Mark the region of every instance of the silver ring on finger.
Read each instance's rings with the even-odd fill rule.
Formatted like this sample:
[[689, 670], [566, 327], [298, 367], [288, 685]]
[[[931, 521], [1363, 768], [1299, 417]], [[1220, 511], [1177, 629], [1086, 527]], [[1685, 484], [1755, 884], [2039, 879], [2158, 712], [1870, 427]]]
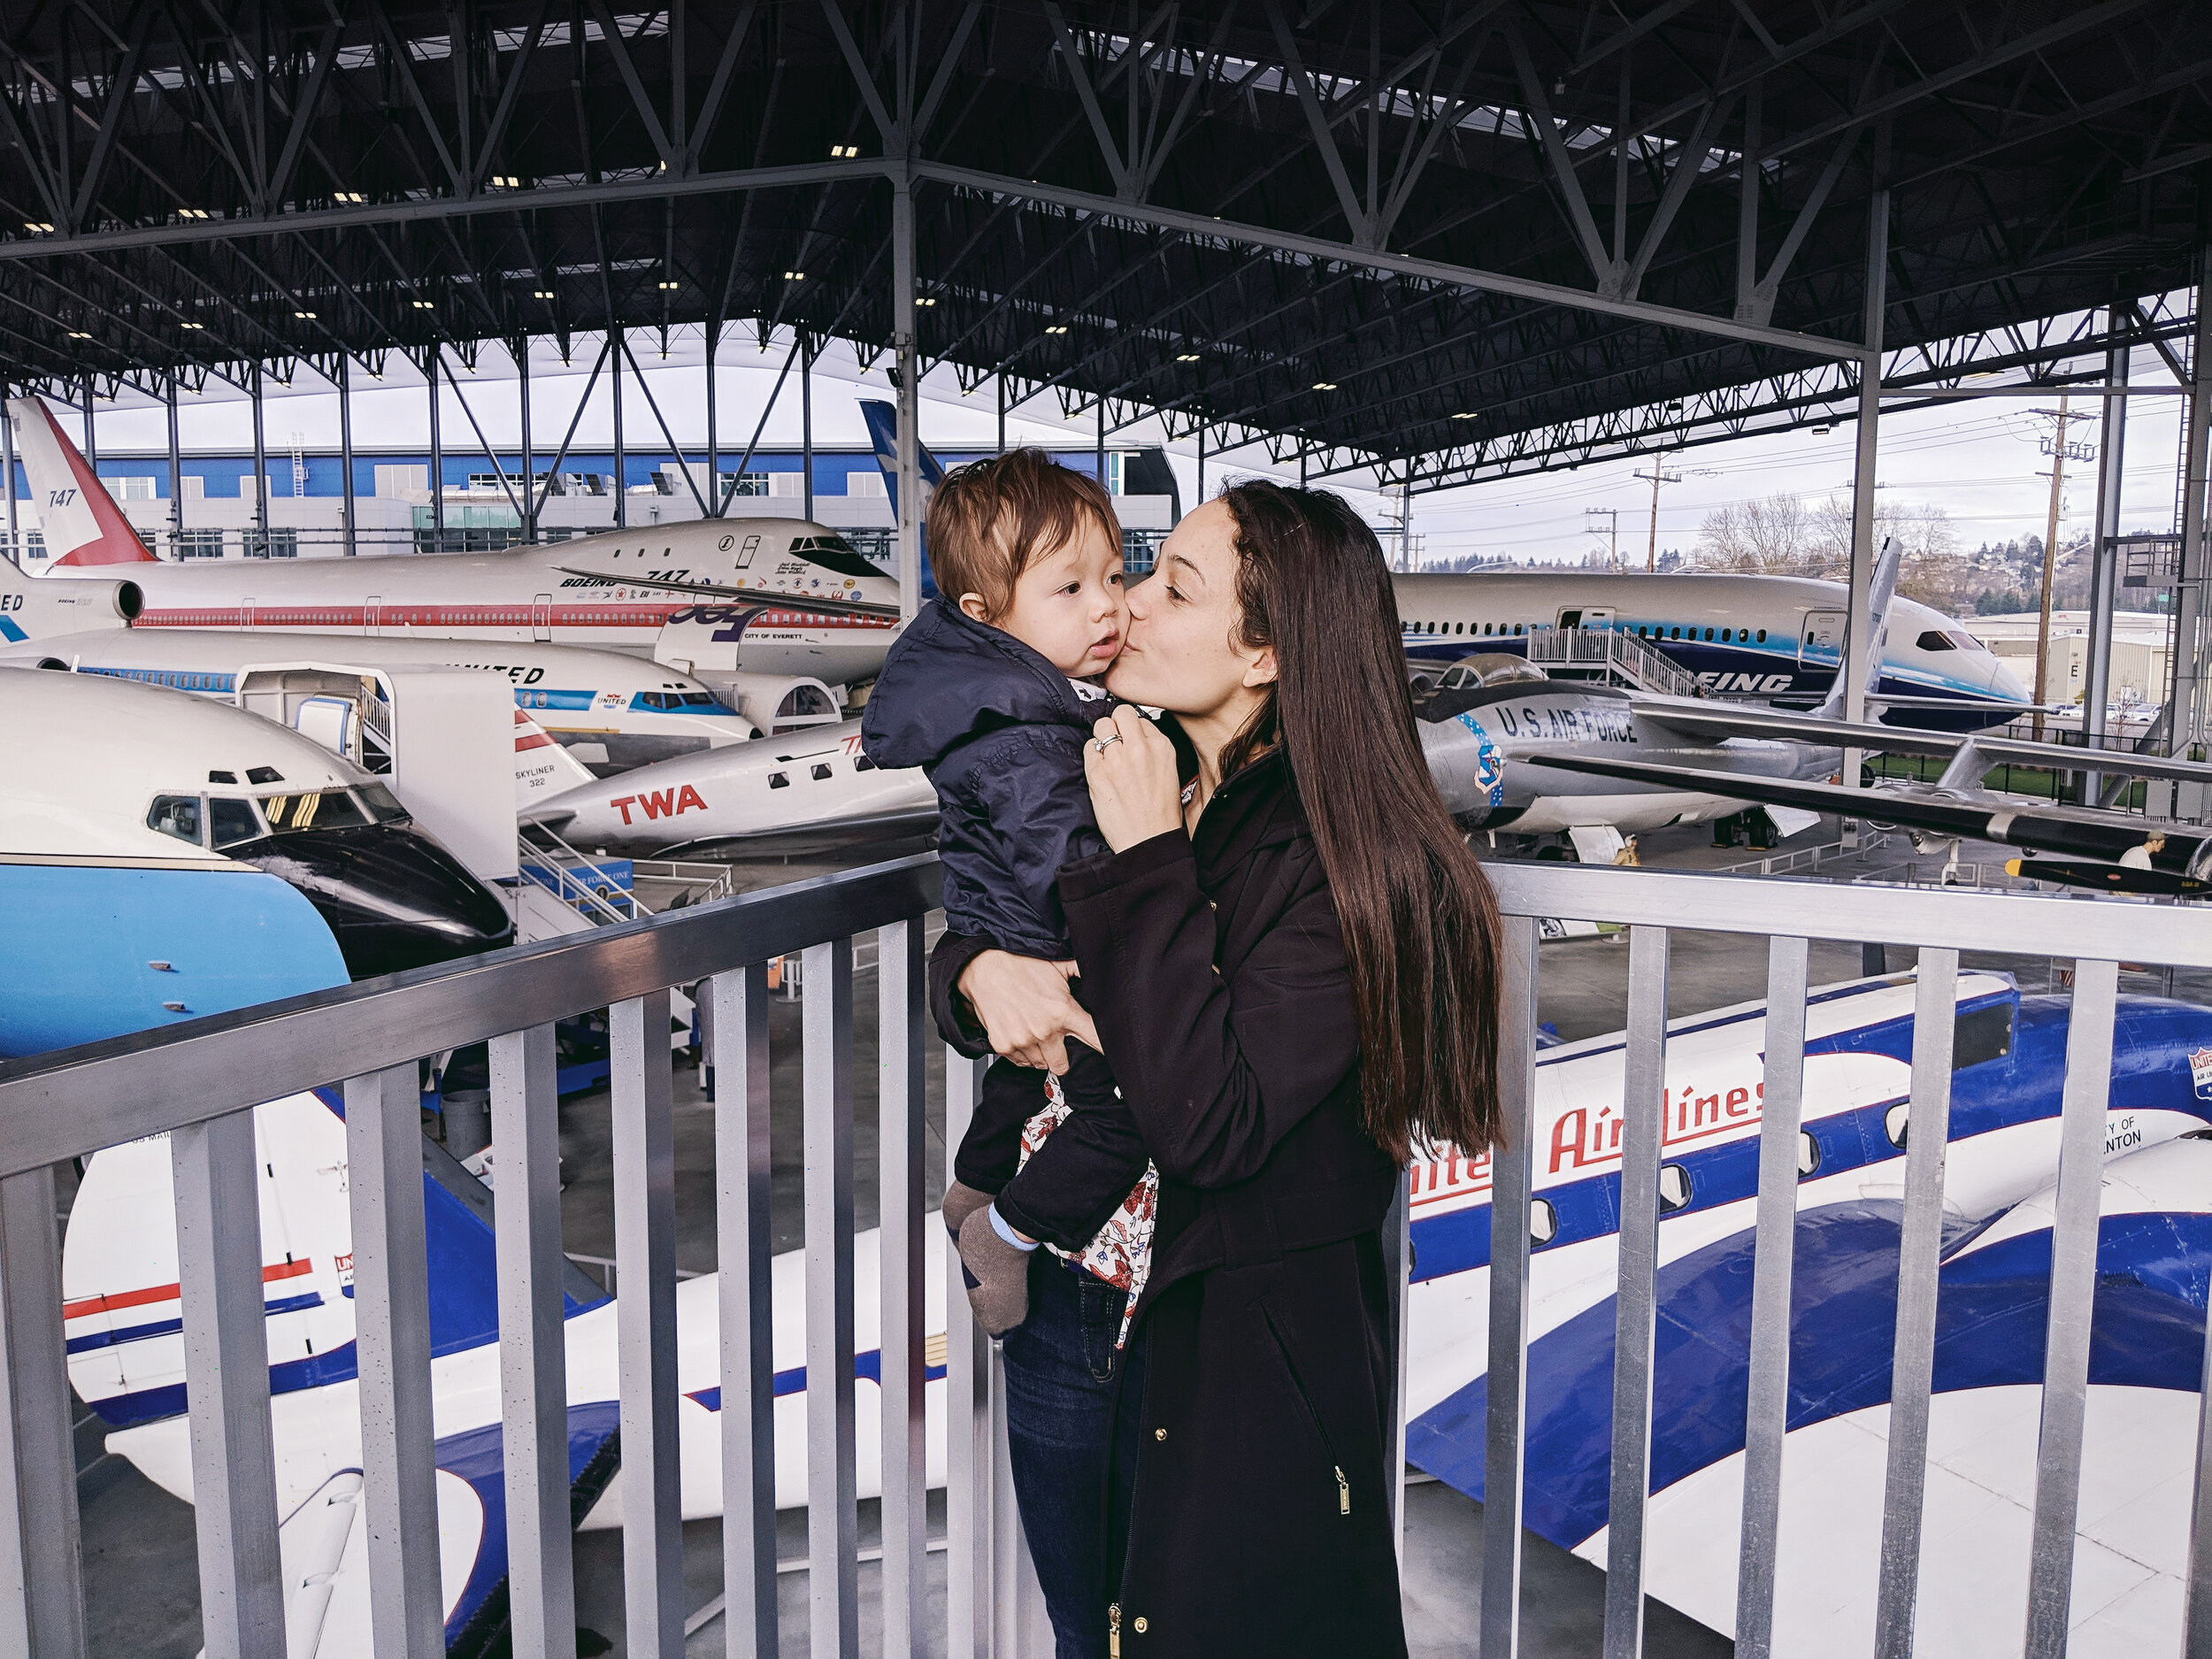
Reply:
[[1092, 740], [1094, 748], [1102, 755], [1110, 745], [1125, 741], [1118, 733], [1102, 738]]

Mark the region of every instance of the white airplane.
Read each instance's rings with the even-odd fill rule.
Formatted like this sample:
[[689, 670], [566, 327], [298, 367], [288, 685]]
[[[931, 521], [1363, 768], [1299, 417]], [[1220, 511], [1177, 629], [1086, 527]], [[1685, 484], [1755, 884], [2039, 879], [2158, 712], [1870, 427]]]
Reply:
[[[1563, 572], [1399, 575], [1393, 577], [1408, 656], [1433, 672], [1472, 652], [1526, 653], [1530, 636], [1576, 630], [1629, 634], [1676, 662], [1710, 693], [1819, 700], [1834, 686], [1848, 619], [1848, 591], [1842, 584], [1803, 578], [1690, 572], [1666, 573]], [[1894, 722], [1970, 729], [2004, 722], [2009, 713], [1979, 704], [2030, 703], [2029, 695], [2005, 666], [1955, 620], [1908, 598], [1893, 599], [1881, 670], [1868, 689], [1893, 702]]]
[[526, 809], [524, 821], [542, 824], [578, 848], [666, 854], [675, 849], [698, 850], [771, 837], [829, 841], [898, 830], [920, 833], [934, 826], [939, 808], [934, 792], [920, 769], [879, 769], [862, 752], [859, 719], [740, 748], [690, 755], [576, 787]]
[[[229, 700], [242, 673], [257, 664], [331, 659], [335, 656], [366, 665], [427, 664], [471, 668], [503, 676], [512, 684], [516, 706], [588, 766], [610, 772], [759, 737], [769, 728], [723, 703], [704, 683], [631, 653], [530, 642], [380, 637], [337, 643], [330, 634], [262, 631], [136, 627], [54, 637], [0, 649], [0, 665], [61, 668], [133, 680]], [[820, 688], [818, 680], [790, 682]]]
[[806, 675], [835, 685], [867, 677], [879, 666], [897, 621], [897, 583], [824, 526], [785, 518], [712, 519], [619, 531], [503, 553], [178, 563], [156, 560], [41, 400], [29, 396], [7, 403], [51, 562], [45, 580], [90, 574], [111, 580], [125, 570], [145, 596], [137, 626], [243, 628], [598, 645], [650, 656], [664, 623], [706, 605], [745, 617], [745, 667], [755, 673]]
[[[1788, 1465], [1783, 1629], [1791, 1652], [1851, 1652], [1820, 1624], [1872, 1588], [1815, 1569], [1828, 1514], [1878, 1514], [1881, 1445], [1885, 1283], [1893, 1298], [1915, 987], [1902, 974], [1816, 989], [1809, 1002], [1799, 1225], [1801, 1375], [1824, 1407], [1800, 1429], [1832, 1455]], [[1764, 1009], [1747, 1004], [1672, 1021], [1667, 1058], [1660, 1290], [1686, 1340], [1662, 1356], [1654, 1466], [1658, 1485], [1649, 1589], [1726, 1629], [1742, 1417], [1711, 1402], [1740, 1397], [1741, 1313], [1760, 1125]], [[304, 1094], [257, 1109], [271, 1376], [285, 1553], [299, 1656], [363, 1653], [366, 1620], [320, 1615], [359, 1597], [358, 1409], [353, 1378], [343, 1137], [331, 1101]], [[1548, 1049], [1538, 1060], [1530, 1367], [1529, 1525], [1601, 1560], [1624, 1041], [1616, 1033]], [[2136, 1370], [2105, 1392], [2093, 1455], [2142, 1487], [2166, 1479], [2194, 1438], [2193, 1395], [2132, 1419], [2114, 1409], [2146, 1386], [2194, 1391], [2203, 1313], [2191, 1300], [2212, 1260], [2212, 1217], [2198, 1135], [2212, 1109], [2211, 1010], [2124, 997], [2107, 1139], [2107, 1215], [2140, 1217], [2131, 1256], [2108, 1225], [2106, 1252], [2147, 1295]], [[158, 1137], [96, 1155], [73, 1210], [63, 1267], [73, 1386], [111, 1428], [106, 1444], [180, 1498], [192, 1496], [166, 1149]], [[1945, 1267], [1947, 1286], [1987, 1285], [2001, 1313], [2033, 1302], [2037, 1228], [2048, 1225], [2069, 1006], [2063, 997], [2022, 997], [2006, 975], [1971, 972], [1960, 978], [1947, 1208], [1957, 1227], [1988, 1226]], [[484, 1197], [432, 1156], [426, 1219], [442, 1287], [433, 1332], [447, 1636], [461, 1638], [504, 1578], [503, 1532], [485, 1522], [500, 1482], [495, 1263]], [[1486, 1337], [1489, 1161], [1444, 1153], [1412, 1170], [1416, 1281], [1409, 1306], [1409, 1455], [1418, 1465], [1479, 1496]], [[1996, 1466], [1973, 1477], [2012, 1493], [2032, 1479], [2041, 1315], [1993, 1319], [1952, 1309], [1941, 1348], [1955, 1385], [2010, 1392]], [[567, 1325], [570, 1421], [587, 1528], [618, 1524], [620, 1488], [602, 1454], [616, 1419], [615, 1309], [586, 1283], [573, 1287]], [[687, 1520], [721, 1512], [715, 1279], [677, 1286], [681, 1504]], [[2078, 1644], [2173, 1621], [2186, 1509], [2186, 1476], [2158, 1496], [2157, 1529], [2085, 1505], [2082, 1548], [2130, 1555], [2147, 1594], [2124, 1618], [2085, 1608]], [[803, 1256], [792, 1251], [773, 1263], [777, 1504], [806, 1502]], [[876, 1233], [856, 1239], [858, 1493], [880, 1491]], [[2001, 1569], [1923, 1575], [1923, 1624], [1973, 1632], [1945, 1654], [2017, 1652], [2017, 1635], [1974, 1628]], [[926, 1342], [929, 1480], [946, 1478], [941, 1334]], [[1938, 1504], [1957, 1498], [1971, 1457], [1939, 1437], [1936, 1447]], [[927, 1224], [926, 1329], [943, 1326], [941, 1238]], [[1943, 1402], [1939, 1423], [1972, 1413]]]
[[234, 708], [114, 679], [0, 668], [0, 726], [9, 733], [8, 781], [0, 799], [0, 1056], [19, 1055], [153, 1026], [510, 943], [512, 926], [503, 902], [418, 826], [384, 784], [296, 732]]
[[91, 630], [120, 631], [142, 614], [143, 592], [134, 581], [81, 582], [50, 586], [23, 573], [11, 558], [0, 557], [0, 647]]

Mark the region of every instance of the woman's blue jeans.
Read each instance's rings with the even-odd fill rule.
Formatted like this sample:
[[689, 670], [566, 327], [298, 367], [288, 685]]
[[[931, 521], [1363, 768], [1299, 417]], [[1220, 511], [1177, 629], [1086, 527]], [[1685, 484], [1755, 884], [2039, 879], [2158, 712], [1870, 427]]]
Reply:
[[[1141, 1332], [1118, 1354], [1116, 1348], [1126, 1294], [1040, 1248], [1031, 1259], [1028, 1317], [1003, 1337], [1010, 1470], [1025, 1536], [1056, 1633], [1057, 1659], [1108, 1659], [1107, 1607], [1113, 1598], [1108, 1578], [1110, 1513], [1126, 1517], [1135, 1471], [1144, 1362]], [[1116, 1394], [1125, 1389], [1118, 1412]]]

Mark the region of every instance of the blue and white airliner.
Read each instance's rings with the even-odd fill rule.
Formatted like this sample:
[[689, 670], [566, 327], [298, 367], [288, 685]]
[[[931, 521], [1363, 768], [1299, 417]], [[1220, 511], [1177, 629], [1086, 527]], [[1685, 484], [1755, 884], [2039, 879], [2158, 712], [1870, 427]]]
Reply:
[[0, 729], [7, 732], [8, 780], [0, 799], [0, 1057], [149, 1028], [511, 943], [512, 923], [503, 902], [418, 826], [386, 785], [298, 733], [234, 707], [115, 679], [0, 667]]

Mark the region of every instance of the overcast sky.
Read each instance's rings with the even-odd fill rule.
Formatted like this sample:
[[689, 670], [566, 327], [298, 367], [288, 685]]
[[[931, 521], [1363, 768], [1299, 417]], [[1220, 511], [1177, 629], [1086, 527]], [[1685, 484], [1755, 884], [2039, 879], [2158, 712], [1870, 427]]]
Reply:
[[[1878, 474], [1891, 503], [1942, 508], [1966, 548], [2044, 533], [2050, 465], [2037, 442], [2054, 424], [2033, 414], [2056, 399], [1982, 398], [1885, 416]], [[1576, 561], [1600, 544], [1587, 510], [1617, 509], [1623, 564], [1641, 565], [1651, 528], [1650, 459], [1640, 457], [1415, 496], [1414, 529], [1430, 562], [1474, 554]], [[1657, 546], [1692, 549], [1704, 516], [1718, 507], [1786, 491], [1813, 498], [1849, 490], [1856, 427], [1844, 421], [1820, 436], [1808, 427], [1671, 453], [1658, 510]], [[2128, 399], [2123, 529], [2171, 530], [2181, 399], [2152, 395]], [[735, 326], [726, 334], [718, 370], [718, 437], [728, 466], [750, 438], [790, 348], [784, 335], [764, 355]], [[442, 404], [442, 442], [453, 457], [477, 449], [470, 411], [495, 445], [513, 448], [520, 438], [514, 367], [500, 347], [484, 347], [479, 375], [459, 374], [468, 412], [450, 392]], [[421, 448], [427, 444], [426, 395], [422, 377], [396, 356], [381, 384], [356, 371], [354, 431], [359, 448]], [[664, 363], [644, 330], [630, 336], [648, 385], [680, 442], [704, 447], [703, 349], [697, 330], [680, 331]], [[824, 446], [865, 447], [860, 399], [893, 396], [881, 365], [863, 373], [850, 349], [834, 345], [817, 363], [812, 388], [815, 437]], [[591, 340], [565, 370], [549, 340], [533, 350], [533, 441], [541, 468], [559, 444], [583, 392], [598, 342]], [[297, 392], [270, 387], [265, 424], [274, 472], [292, 444], [324, 450], [338, 445], [336, 397], [305, 368]], [[921, 434], [932, 448], [949, 451], [990, 448], [996, 435], [992, 388], [963, 399], [949, 368], [925, 380]], [[183, 405], [180, 422], [187, 451], [250, 449], [250, 409], [242, 393], [222, 386]], [[157, 405], [101, 405], [98, 438], [104, 452], [165, 449], [165, 416]], [[1088, 421], [1064, 422], [1049, 393], [1010, 415], [1008, 441], [1087, 449], [1094, 438]], [[768, 412], [763, 446], [795, 448], [802, 432], [796, 370]], [[1229, 474], [1295, 476], [1256, 449], [1208, 458], [1209, 494]], [[2085, 529], [2094, 505], [2094, 466], [2069, 462], [2064, 529]], [[577, 428], [577, 446], [605, 449], [612, 437], [608, 382], [603, 374]], [[639, 449], [665, 449], [654, 413], [634, 383], [626, 387], [624, 428]], [[1379, 526], [1394, 519], [1396, 500], [1355, 488], [1346, 493]], [[2141, 351], [2131, 368], [2135, 386], [2173, 384], [2154, 352]], [[1194, 447], [1170, 446], [1188, 507], [1197, 482]], [[1159, 442], [1160, 431], [1150, 421], [1113, 437], [1117, 446]], [[2072, 424], [2077, 441], [2100, 440], [2093, 400], [2076, 400], [2093, 418]]]

